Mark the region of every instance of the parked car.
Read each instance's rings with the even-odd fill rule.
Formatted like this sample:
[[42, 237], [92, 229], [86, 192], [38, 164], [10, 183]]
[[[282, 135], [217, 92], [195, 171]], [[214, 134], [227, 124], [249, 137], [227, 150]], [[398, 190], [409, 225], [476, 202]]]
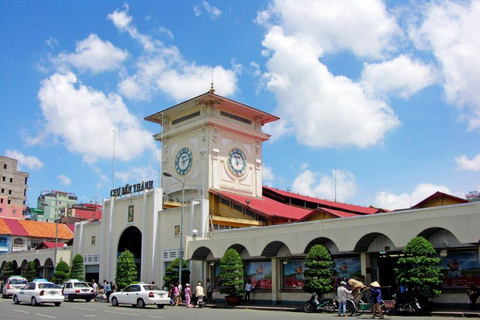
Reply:
[[16, 305], [22, 302], [27, 302], [34, 306], [45, 303], [53, 303], [57, 306], [60, 306], [64, 299], [61, 290], [54, 283], [48, 282], [31, 282], [26, 285], [18, 292], [13, 295], [13, 301]]
[[2, 297], [5, 298], [12, 296], [26, 285], [28, 284], [28, 282], [24, 277], [18, 276], [10, 276], [6, 281], [3, 287], [2, 292]]
[[93, 288], [89, 286], [86, 282], [73, 279], [71, 279], [61, 285], [62, 293], [65, 299], [66, 299], [70, 302], [74, 301], [74, 299], [82, 299], [88, 302], [92, 300], [95, 296], [95, 293]]
[[120, 304], [130, 304], [134, 307], [143, 308], [147, 305], [155, 305], [159, 308], [162, 308], [166, 305], [170, 304], [170, 299], [168, 296], [168, 292], [159, 288], [153, 284], [133, 284], [128, 286], [120, 292], [111, 293], [110, 300], [113, 306], [117, 306]]

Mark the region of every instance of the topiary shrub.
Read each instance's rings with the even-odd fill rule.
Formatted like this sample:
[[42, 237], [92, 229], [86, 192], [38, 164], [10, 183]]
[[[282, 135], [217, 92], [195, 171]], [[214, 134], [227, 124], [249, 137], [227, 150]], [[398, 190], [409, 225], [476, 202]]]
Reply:
[[[164, 286], [169, 286], [171, 282], [172, 283], [177, 283], [179, 279], [178, 274], [179, 276], [179, 264], [180, 258], [175, 258], [177, 259], [173, 260], [169, 267], [168, 266], [165, 270], [165, 275], [163, 278], [164, 282]], [[184, 260], [182, 260], [182, 287], [184, 288], [186, 283], [189, 282], [190, 275], [189, 264]]]
[[37, 278], [38, 272], [37, 266], [36, 265], [34, 261], [29, 261], [26, 265], [24, 272], [24, 277], [30, 282]]
[[220, 262], [219, 267], [218, 283], [220, 287], [220, 293], [224, 294], [228, 296], [243, 296], [244, 292], [244, 280], [243, 262], [239, 254], [236, 250], [232, 249], [228, 249], [223, 256]]
[[117, 261], [116, 275], [115, 282], [118, 289], [120, 290], [133, 283], [138, 281], [138, 274], [136, 265], [134, 260], [134, 256], [129, 250], [125, 250], [120, 256]]
[[60, 261], [57, 265], [55, 269], [55, 271], [50, 281], [56, 284], [60, 284], [64, 282], [69, 278], [69, 274], [70, 268], [66, 262], [62, 261]]
[[437, 254], [431, 243], [422, 237], [416, 237], [411, 240], [403, 250], [405, 256], [398, 259], [397, 266], [394, 270], [397, 284], [405, 284], [408, 288], [408, 294], [416, 297], [422, 301], [426, 301], [428, 298], [440, 296], [441, 291], [435, 288], [442, 283], [442, 275], [440, 267], [441, 259], [433, 256]]
[[333, 291], [332, 278], [334, 271], [334, 263], [328, 250], [324, 245], [314, 245], [309, 251], [306, 257], [305, 265], [306, 269], [304, 273], [305, 277], [304, 284], [304, 291], [312, 293], [315, 292], [320, 296], [324, 293]]
[[70, 277], [74, 279], [84, 280], [85, 279], [84, 268], [84, 259], [82, 255], [80, 254], [76, 254], [73, 259], [72, 264], [72, 266], [70, 272]]

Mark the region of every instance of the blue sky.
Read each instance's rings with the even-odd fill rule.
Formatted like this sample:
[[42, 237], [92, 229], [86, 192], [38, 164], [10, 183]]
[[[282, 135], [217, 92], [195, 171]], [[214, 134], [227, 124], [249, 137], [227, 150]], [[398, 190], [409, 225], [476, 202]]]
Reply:
[[114, 129], [116, 133], [116, 186], [153, 179], [158, 183], [160, 145], [151, 138], [161, 127], [144, 121], [144, 117], [209, 90], [213, 65], [216, 93], [279, 116], [281, 120], [263, 128], [273, 138], [263, 146], [264, 184], [330, 200], [335, 198], [335, 175], [337, 201], [395, 209], [412, 206], [437, 190], [463, 197], [470, 190], [480, 190], [480, 37], [480, 1], [237, 1], [10, 1], [0, 0], [0, 120], [0, 154], [19, 159], [20, 169], [29, 173], [28, 203], [34, 206], [41, 190], [61, 190], [75, 193], [82, 202], [108, 197], [113, 181], [112, 164]]

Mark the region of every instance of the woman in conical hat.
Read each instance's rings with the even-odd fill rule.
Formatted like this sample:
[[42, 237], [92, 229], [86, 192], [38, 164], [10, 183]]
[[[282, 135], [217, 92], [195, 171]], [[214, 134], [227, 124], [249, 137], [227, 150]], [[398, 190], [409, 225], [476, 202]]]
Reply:
[[381, 319], [384, 318], [382, 309], [381, 308], [381, 304], [382, 298], [381, 294], [380, 285], [377, 281], [375, 281], [370, 284], [372, 293], [371, 296], [371, 302], [373, 305], [373, 313], [372, 318], [375, 318], [377, 311]]
[[372, 282], [370, 285], [371, 287], [380, 288], [381, 287], [379, 283], [376, 281]]

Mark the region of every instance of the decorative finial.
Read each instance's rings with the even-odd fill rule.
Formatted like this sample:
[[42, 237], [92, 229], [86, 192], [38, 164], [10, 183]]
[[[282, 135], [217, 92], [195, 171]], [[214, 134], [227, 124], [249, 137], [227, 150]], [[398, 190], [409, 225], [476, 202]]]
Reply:
[[214, 83], [212, 81], [211, 86], [211, 87], [209, 91], [210, 93], [214, 93], [215, 91], [214, 87]]

